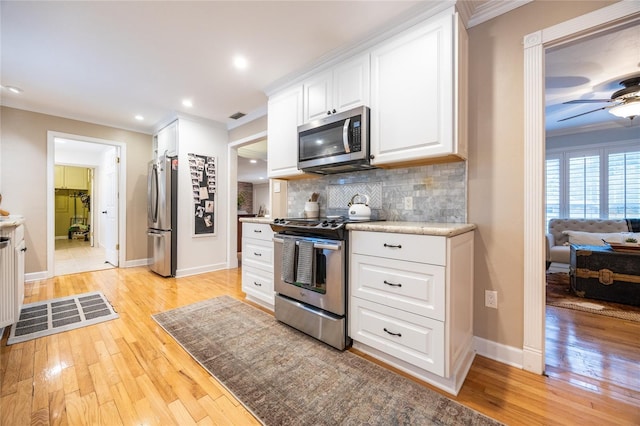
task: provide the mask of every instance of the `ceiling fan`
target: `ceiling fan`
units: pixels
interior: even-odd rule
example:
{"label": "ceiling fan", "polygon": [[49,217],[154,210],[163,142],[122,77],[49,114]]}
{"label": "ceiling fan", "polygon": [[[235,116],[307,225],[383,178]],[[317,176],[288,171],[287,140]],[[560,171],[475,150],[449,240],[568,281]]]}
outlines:
{"label": "ceiling fan", "polygon": [[589,111],[559,120],[558,122],[564,121],[605,109],[609,109],[609,113],[622,118],[628,118],[632,120],[636,116],[640,115],[640,75],[623,80],[620,83],[624,88],[617,91],[612,94],[610,99],[581,99],[564,102],[564,104],[595,103],[612,103],[612,105],[605,106]]}

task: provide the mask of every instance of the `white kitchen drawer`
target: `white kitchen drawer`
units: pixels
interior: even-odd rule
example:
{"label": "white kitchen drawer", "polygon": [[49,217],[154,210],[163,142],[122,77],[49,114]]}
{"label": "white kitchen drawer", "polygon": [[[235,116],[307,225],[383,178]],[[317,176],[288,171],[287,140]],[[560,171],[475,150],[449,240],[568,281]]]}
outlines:
{"label": "white kitchen drawer", "polygon": [[254,268],[247,266],[243,266],[242,271],[242,290],[248,295],[268,303],[272,307],[274,303],[274,290],[272,273],[259,269]]}
{"label": "white kitchen drawer", "polygon": [[242,257],[242,266],[251,266],[268,271],[273,271],[273,244],[272,240],[266,241],[255,239],[243,238]]}
{"label": "white kitchen drawer", "polygon": [[446,265],[446,237],[438,236],[406,234],[377,232],[351,231],[351,252],[355,253],[388,258],[416,262],[428,263],[438,265]]}
{"label": "white kitchen drawer", "polygon": [[387,306],[365,300],[352,296],[350,311],[350,337],[356,341],[363,343],[439,376],[444,376],[445,366],[445,348],[444,323],[436,320],[391,308]]}
{"label": "white kitchen drawer", "polygon": [[351,295],[357,297],[432,318],[441,321],[445,320],[445,267],[427,264],[401,261],[358,254],[354,254],[351,259]]}
{"label": "white kitchen drawer", "polygon": [[243,230],[242,238],[251,238],[263,240],[267,241],[271,241],[274,234],[269,224],[252,223],[242,222]]}

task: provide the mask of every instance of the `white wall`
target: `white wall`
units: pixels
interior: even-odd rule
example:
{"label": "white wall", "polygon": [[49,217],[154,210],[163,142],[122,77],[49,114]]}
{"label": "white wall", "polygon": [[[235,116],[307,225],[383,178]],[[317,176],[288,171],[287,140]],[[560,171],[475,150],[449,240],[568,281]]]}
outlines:
{"label": "white wall", "polygon": [[257,214],[261,205],[267,210],[265,214],[270,214],[269,193],[269,183],[262,184],[253,184],[253,213]]}
{"label": "white wall", "polygon": [[[178,252],[176,276],[184,276],[228,268],[227,247],[228,232],[227,227],[227,195],[229,184],[227,177],[227,147],[228,139],[226,127],[220,123],[196,118],[180,116],[178,124],[179,169],[178,204],[178,237],[177,248]],[[194,221],[194,205],[192,195],[192,187],[187,155],[191,153],[206,156],[217,156],[217,192],[215,196],[215,235],[200,236],[194,237],[193,233]]]}

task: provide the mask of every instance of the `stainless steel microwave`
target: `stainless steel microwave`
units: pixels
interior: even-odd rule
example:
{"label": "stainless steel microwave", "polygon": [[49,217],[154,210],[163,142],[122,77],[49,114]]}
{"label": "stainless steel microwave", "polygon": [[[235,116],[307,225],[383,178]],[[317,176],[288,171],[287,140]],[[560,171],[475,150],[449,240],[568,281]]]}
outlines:
{"label": "stainless steel microwave", "polygon": [[330,174],[374,168],[370,164],[369,125],[370,112],[368,107],[362,106],[350,110],[334,114],[298,127],[298,168],[305,172],[320,174]]}

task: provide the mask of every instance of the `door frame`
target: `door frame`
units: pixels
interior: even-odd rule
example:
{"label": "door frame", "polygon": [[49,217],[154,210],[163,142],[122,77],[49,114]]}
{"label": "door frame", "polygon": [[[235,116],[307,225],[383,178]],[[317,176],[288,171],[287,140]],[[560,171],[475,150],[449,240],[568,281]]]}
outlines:
{"label": "door frame", "polygon": [[55,138],[59,138],[73,140],[80,142],[87,142],[112,146],[117,149],[120,160],[116,168],[118,176],[118,241],[119,247],[118,260],[119,266],[125,265],[126,255],[126,195],[126,148],[126,144],[122,142],[54,131],[47,131],[47,201],[46,205],[47,225],[47,265],[46,278],[51,278],[55,276],[54,258],[55,246],[55,210],[54,195],[55,191],[54,178],[55,154]]}
{"label": "door frame", "polygon": [[542,375],[545,369],[545,267],[545,190],[544,186],[545,154],[545,71],[544,61],[546,49],[633,21],[640,20],[640,2],[623,1],[524,36],[524,232],[524,290],[523,317],[524,321],[523,344],[523,369]]}
{"label": "door frame", "polygon": [[[229,209],[228,211],[227,236],[227,250],[228,268],[238,268],[237,252],[238,250],[237,243],[238,222],[237,211],[237,160],[238,158],[237,151],[240,147],[254,143],[267,138],[267,131],[263,131],[251,135],[241,139],[229,142],[228,147],[228,177],[229,187],[227,204]],[[270,197],[269,205],[271,205],[271,192]]]}

